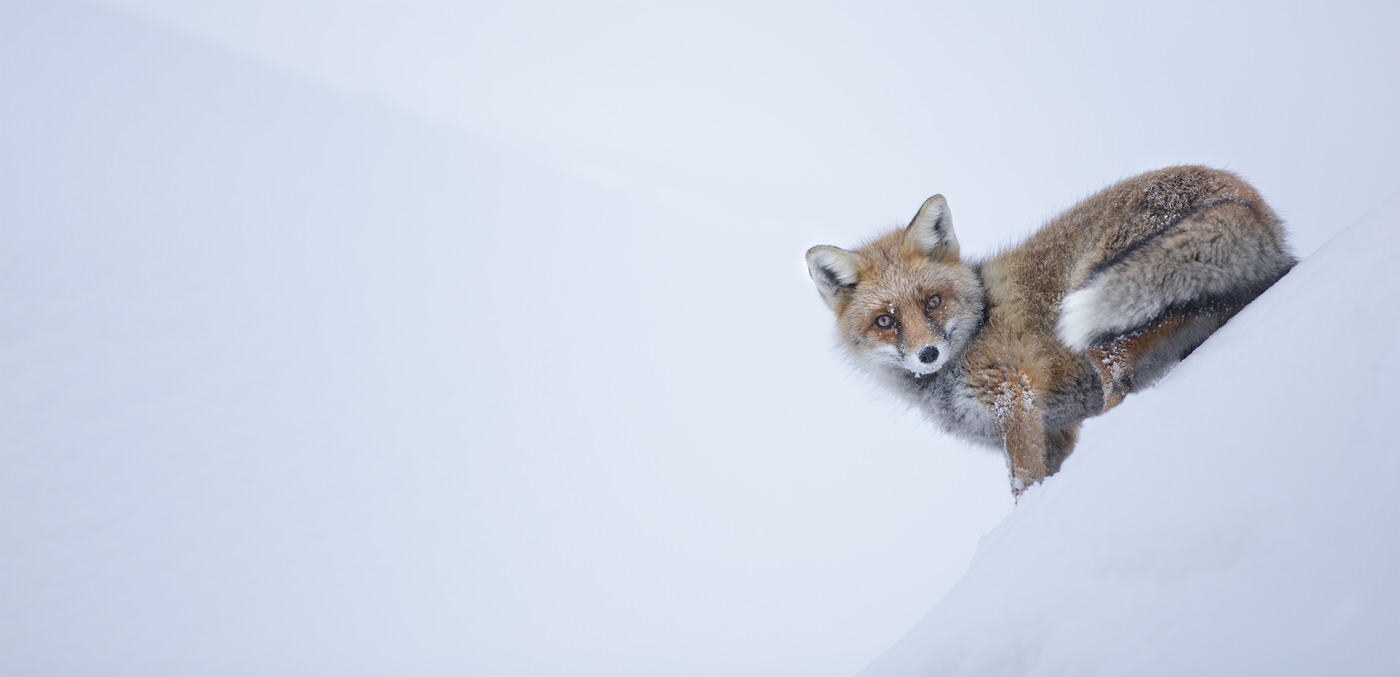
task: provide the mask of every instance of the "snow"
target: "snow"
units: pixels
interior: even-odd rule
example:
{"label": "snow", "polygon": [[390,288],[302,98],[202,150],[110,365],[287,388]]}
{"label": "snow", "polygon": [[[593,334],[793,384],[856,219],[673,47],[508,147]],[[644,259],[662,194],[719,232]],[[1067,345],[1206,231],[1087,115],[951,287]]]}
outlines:
{"label": "snow", "polygon": [[984,538],[968,573],[920,623],[861,675],[1317,675],[1380,675],[1400,673],[1400,655],[1393,642],[1400,620],[1400,494],[1395,485],[1400,457],[1391,424],[1395,411],[1394,383],[1400,382],[1400,283],[1384,272],[1400,253],[1400,199],[1328,243],[1243,311],[1151,390],[1129,397],[1116,411],[1086,424],[1080,444],[1059,475],[1024,495],[1015,512]]}
{"label": "snow", "polygon": [[[1081,196],[1131,172],[1190,161],[1227,167],[1255,181],[1309,255],[1400,185],[1392,76],[1396,52],[1388,17],[1332,2],[1275,13],[1214,2],[1181,11],[838,5],[809,6],[712,4],[384,3],[176,3],[130,0],[144,12],[72,2],[0,2],[0,632],[0,674],[851,675],[939,606],[872,670],[1003,660],[1046,673],[1174,664],[1154,632],[1228,668],[1244,656],[1261,665],[1361,667],[1394,631],[1394,462],[1373,448],[1395,383],[1393,289],[1382,274],[1394,205],[1318,253],[1160,385],[1089,424],[1064,471],[1013,507],[1000,458],[936,434],[841,363],[801,253],[819,242],[847,246],[905,217],[932,192],[948,194],[964,253],[985,254]],[[1225,61],[1229,77],[1192,79],[1190,96],[1162,96],[1161,86]],[[1159,59],[1137,47],[1170,39],[1214,46]],[[1016,587],[1019,556],[1038,557],[1036,591]],[[1276,636],[1289,640],[1280,657],[1252,656]],[[1238,636],[1235,653],[1208,643],[1210,632]],[[1134,450],[1161,441],[1174,461]],[[1117,599],[1162,611],[1147,619]]]}

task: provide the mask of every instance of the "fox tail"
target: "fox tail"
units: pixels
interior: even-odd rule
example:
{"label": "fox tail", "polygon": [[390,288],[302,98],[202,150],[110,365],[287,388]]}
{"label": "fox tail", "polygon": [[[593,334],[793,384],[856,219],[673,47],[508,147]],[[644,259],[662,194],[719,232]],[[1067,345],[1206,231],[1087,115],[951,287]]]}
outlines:
{"label": "fox tail", "polygon": [[1280,222],[1267,208],[1244,202],[1227,202],[1199,211],[1098,265],[1083,284],[1063,298],[1057,330],[1062,341],[1073,350],[1081,351],[1110,343],[1117,338],[1146,327],[1169,314],[1199,312],[1233,314],[1284,275],[1296,262],[1283,241]]}

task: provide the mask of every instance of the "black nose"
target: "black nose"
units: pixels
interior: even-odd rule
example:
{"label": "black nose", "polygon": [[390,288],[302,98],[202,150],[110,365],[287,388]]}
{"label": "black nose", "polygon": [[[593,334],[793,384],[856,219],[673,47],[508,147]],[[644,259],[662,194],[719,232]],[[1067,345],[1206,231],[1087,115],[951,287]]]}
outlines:
{"label": "black nose", "polygon": [[935,362],[938,358],[939,354],[937,347],[931,346],[926,346],[919,351],[918,358],[921,362],[927,364]]}

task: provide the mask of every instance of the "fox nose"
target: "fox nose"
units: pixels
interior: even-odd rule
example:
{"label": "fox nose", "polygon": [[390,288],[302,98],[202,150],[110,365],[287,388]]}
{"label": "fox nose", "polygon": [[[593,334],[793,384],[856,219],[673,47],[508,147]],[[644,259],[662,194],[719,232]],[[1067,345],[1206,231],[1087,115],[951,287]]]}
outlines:
{"label": "fox nose", "polygon": [[929,345],[922,348],[919,352],[917,356],[920,362],[927,364],[935,362],[938,358],[939,354],[939,350],[934,346]]}

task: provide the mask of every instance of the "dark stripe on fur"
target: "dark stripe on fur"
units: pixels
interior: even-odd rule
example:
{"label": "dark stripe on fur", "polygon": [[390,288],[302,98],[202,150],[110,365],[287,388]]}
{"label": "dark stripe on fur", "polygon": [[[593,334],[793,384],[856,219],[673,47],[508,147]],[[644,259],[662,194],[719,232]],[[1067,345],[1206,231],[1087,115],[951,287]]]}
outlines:
{"label": "dark stripe on fur", "polygon": [[1123,338],[1128,337],[1151,328],[1169,317],[1178,315],[1187,317],[1195,315],[1237,312],[1260,295],[1280,279],[1292,268],[1291,264],[1275,276],[1261,279],[1254,284],[1234,290],[1230,293],[1205,296],[1183,303],[1170,306],[1150,320],[1128,330],[1104,333],[1091,340],[1091,346],[1100,348],[1108,346]]}
{"label": "dark stripe on fur", "polygon": [[1093,266],[1085,284],[1080,287],[1085,286],[1104,270],[1127,260],[1139,250],[1153,241],[1176,228],[1185,220],[1214,208],[1225,205],[1243,205],[1258,215],[1257,206],[1252,202],[1241,200],[1218,200],[1201,205],[1194,209],[1182,213],[1173,221],[1158,231],[1131,244],[1112,257]]}

